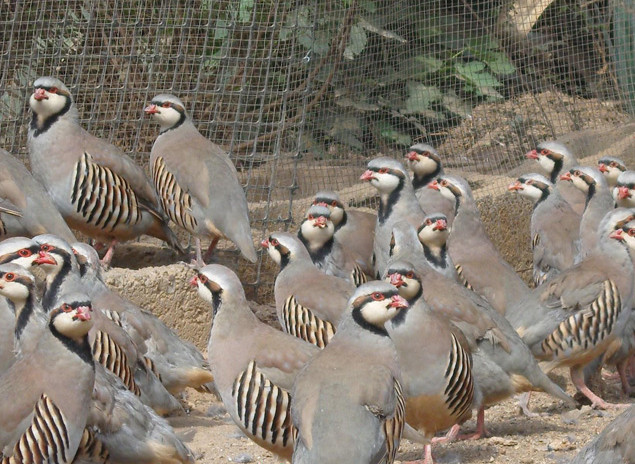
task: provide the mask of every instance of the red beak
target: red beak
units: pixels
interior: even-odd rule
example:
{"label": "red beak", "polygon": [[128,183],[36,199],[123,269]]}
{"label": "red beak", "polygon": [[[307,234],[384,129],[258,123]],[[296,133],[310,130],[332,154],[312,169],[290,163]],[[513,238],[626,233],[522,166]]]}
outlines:
{"label": "red beak", "polygon": [[404,281],[401,274],[399,273],[394,273],[389,275],[390,279],[389,283],[394,286],[398,288],[399,288],[404,285]]}
{"label": "red beak", "polygon": [[73,319],[78,319],[81,321],[87,321],[91,319],[91,317],[90,313],[92,310],[92,308],[87,306],[79,306],[76,310],[76,317],[75,315]]}
{"label": "red beak", "polygon": [[322,216],[318,216],[318,217],[314,219],[313,225],[314,227],[325,228],[327,225],[327,221],[326,217]]}
{"label": "red beak", "polygon": [[410,161],[417,161],[418,159],[418,154],[414,151],[409,151],[411,152],[407,153],[406,158]]}
{"label": "red beak", "polygon": [[409,305],[407,301],[402,297],[398,295],[392,295],[391,300],[390,307],[399,308],[407,308]]}
{"label": "red beak", "polygon": [[508,187],[508,191],[516,191],[523,190],[523,187],[521,182],[519,181],[515,181],[515,182],[509,185]]}
{"label": "red beak", "polygon": [[625,199],[630,198],[630,192],[628,187],[624,186],[619,186],[618,189],[618,199]]}
{"label": "red beak", "polygon": [[189,284],[190,286],[195,288],[198,287],[199,277],[195,275],[189,280]]}
{"label": "red beak", "polygon": [[437,180],[434,180],[434,181],[428,184],[428,188],[438,191],[440,190],[440,188],[439,184]]}
{"label": "red beak", "polygon": [[370,170],[366,170],[360,177],[360,180],[365,181],[370,181],[374,179],[375,179],[374,174],[374,172]]}
{"label": "red beak", "polygon": [[153,104],[151,104],[145,108],[144,111],[145,113],[150,115],[160,113],[159,109],[158,109],[157,105]]}
{"label": "red beak", "polygon": [[47,264],[54,265],[58,263],[55,260],[50,254],[43,251],[39,251],[39,256],[32,262],[37,265]]}
{"label": "red beak", "polygon": [[604,163],[600,163],[598,166],[599,171],[603,173],[609,172],[608,171],[608,169]]}
{"label": "red beak", "polygon": [[561,180],[568,181],[572,181],[571,173],[569,172],[563,174],[558,178]]}
{"label": "red beak", "polygon": [[33,94],[34,98],[38,101],[47,100],[49,98],[45,89],[41,88],[36,88]]}
{"label": "red beak", "polygon": [[537,160],[539,156],[538,157],[538,153],[536,149],[534,149],[525,154],[526,158],[531,159]]}
{"label": "red beak", "polygon": [[261,247],[267,249],[269,247],[269,243],[268,239],[265,239],[261,241]]}
{"label": "red beak", "polygon": [[443,231],[447,229],[447,221],[442,219],[438,219],[436,222],[434,227],[433,230],[438,230]]}
{"label": "red beak", "polygon": [[609,237],[618,240],[624,240],[623,234],[623,230],[622,229],[618,229],[610,233]]}

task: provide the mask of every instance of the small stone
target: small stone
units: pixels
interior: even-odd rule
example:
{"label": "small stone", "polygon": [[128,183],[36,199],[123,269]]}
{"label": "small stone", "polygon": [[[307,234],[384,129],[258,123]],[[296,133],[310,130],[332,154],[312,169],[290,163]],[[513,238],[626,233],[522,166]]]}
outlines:
{"label": "small stone", "polygon": [[493,437],[489,439],[489,443],[494,445],[509,446],[509,447],[514,446],[518,444],[518,442],[512,439],[507,439],[500,437]]}
{"label": "small stone", "polygon": [[580,415],[580,411],[576,409],[569,411],[561,415],[561,418],[564,424],[571,425],[577,424],[579,420]]}
{"label": "small stone", "polygon": [[253,457],[247,453],[243,453],[236,456],[230,459],[231,462],[242,463],[250,463],[254,461]]}
{"label": "small stone", "polygon": [[223,416],[227,413],[226,409],[223,404],[213,404],[206,410],[206,415],[209,417],[215,418]]}

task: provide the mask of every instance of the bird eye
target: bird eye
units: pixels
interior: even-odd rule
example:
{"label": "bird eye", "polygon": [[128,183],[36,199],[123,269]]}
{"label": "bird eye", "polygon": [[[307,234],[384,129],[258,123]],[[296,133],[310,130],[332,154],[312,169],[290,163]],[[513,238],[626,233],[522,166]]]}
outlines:
{"label": "bird eye", "polygon": [[635,236],[635,228],[629,228],[628,231],[628,235],[631,236]]}
{"label": "bird eye", "polygon": [[274,238],[275,239],[270,239],[270,244],[275,247],[277,247],[279,245],[279,241],[278,240]]}
{"label": "bird eye", "polygon": [[200,283],[205,284],[208,280],[208,278],[204,275],[199,273],[198,278],[200,282]]}
{"label": "bird eye", "polygon": [[526,182],[527,185],[531,185],[535,182],[531,179],[530,179],[526,181]]}
{"label": "bird eye", "polygon": [[50,92],[48,93],[57,94],[58,92],[58,88],[56,87],[51,87],[48,91]]}
{"label": "bird eye", "polygon": [[540,154],[545,155],[545,156],[549,154],[549,150],[545,149],[541,149],[540,152]]}
{"label": "bird eye", "polygon": [[371,296],[373,300],[378,301],[380,301],[384,299],[384,295],[382,293],[378,292],[374,292]]}
{"label": "bird eye", "polygon": [[26,249],[21,249],[18,251],[18,255],[22,257],[28,257],[32,255],[32,251],[28,249],[24,248]]}
{"label": "bird eye", "polygon": [[333,200],[331,203],[331,206],[335,207],[336,205],[337,207],[337,201]]}
{"label": "bird eye", "polygon": [[73,309],[69,304],[65,303],[63,305],[62,303],[61,309],[65,312],[71,312]]}
{"label": "bird eye", "polygon": [[414,278],[414,273],[411,271],[410,271],[406,273],[406,277],[410,279]]}
{"label": "bird eye", "polygon": [[576,176],[580,176],[581,174],[579,170],[576,170],[572,173]]}
{"label": "bird eye", "polygon": [[164,102],[161,106],[164,108],[168,108],[170,107],[170,103],[168,102]]}
{"label": "bird eye", "polygon": [[315,199],[312,204],[313,205],[317,205],[318,204],[318,200],[316,199]]}
{"label": "bird eye", "polygon": [[311,213],[310,215],[308,215],[307,219],[312,220],[314,219],[314,217]]}
{"label": "bird eye", "polygon": [[5,274],[4,279],[5,281],[10,282],[15,280],[16,276],[14,273],[13,273],[10,272]]}
{"label": "bird eye", "polygon": [[48,244],[44,244],[40,246],[41,251],[47,252],[52,250],[54,248],[50,245]]}
{"label": "bird eye", "polygon": [[449,185],[448,184],[447,180],[442,180],[440,183],[440,185],[445,187],[445,186]]}
{"label": "bird eye", "polygon": [[388,169],[386,168],[382,168],[377,171],[381,174],[384,174],[388,172]]}
{"label": "bird eye", "polygon": [[431,219],[427,219],[425,222],[426,225],[430,225],[432,224],[432,220]]}

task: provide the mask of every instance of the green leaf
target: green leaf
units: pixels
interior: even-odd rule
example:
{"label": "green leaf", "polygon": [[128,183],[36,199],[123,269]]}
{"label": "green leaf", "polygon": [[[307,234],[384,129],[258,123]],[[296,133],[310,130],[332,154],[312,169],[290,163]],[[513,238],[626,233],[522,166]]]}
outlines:
{"label": "green leaf", "polygon": [[347,59],[352,60],[355,56],[360,54],[364,49],[366,45],[367,41],[367,36],[365,30],[358,24],[354,24],[351,28],[349,39],[346,49],[344,51],[343,56]]}
{"label": "green leaf", "polygon": [[477,88],[484,87],[498,87],[502,85],[490,72],[482,71],[486,68],[484,63],[477,61],[473,61],[468,63],[455,63],[455,69],[459,78],[468,82]]}
{"label": "green leaf", "polygon": [[440,70],[444,65],[444,61],[434,57],[430,55],[417,55],[414,60],[420,66],[423,72],[427,74],[436,72]]}
{"label": "green leaf", "polygon": [[401,132],[397,131],[393,126],[386,122],[383,121],[378,123],[379,131],[380,136],[385,139],[400,146],[407,147],[412,145],[412,140],[410,136]]}
{"label": "green leaf", "polygon": [[442,98],[443,94],[437,87],[431,86],[427,86],[423,84],[410,82],[408,84],[409,96],[406,100],[405,105],[405,109],[401,112],[404,114],[412,114],[419,113],[421,114],[429,110],[430,104]]}
{"label": "green leaf", "polygon": [[487,64],[493,73],[499,75],[508,75],[516,73],[516,69],[512,62],[508,59],[505,53],[501,52],[490,52],[484,56],[483,59]]}
{"label": "green leaf", "polygon": [[360,7],[364,10],[369,13],[373,13],[377,12],[377,5],[375,1],[373,0],[361,0],[359,3]]}
{"label": "green leaf", "polygon": [[238,20],[243,23],[249,23],[251,20],[252,13],[254,2],[254,0],[240,0],[239,7],[238,16]]}

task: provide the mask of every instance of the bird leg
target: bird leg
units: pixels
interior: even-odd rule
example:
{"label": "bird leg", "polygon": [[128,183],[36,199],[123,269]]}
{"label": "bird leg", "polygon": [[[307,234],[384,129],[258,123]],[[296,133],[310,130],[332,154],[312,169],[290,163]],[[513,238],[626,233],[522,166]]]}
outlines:
{"label": "bird leg", "polygon": [[597,409],[605,409],[622,407],[629,406],[625,405],[608,403],[598,396],[593,393],[587,386],[584,379],[584,375],[582,366],[572,366],[570,369],[570,373],[571,379],[575,387],[585,396],[591,401],[592,408]]}
{"label": "bird leg", "polygon": [[200,238],[196,237],[195,240],[195,244],[196,252],[195,259],[193,259],[191,264],[200,268],[204,267],[205,263],[202,256],[201,247],[201,242]]}
{"label": "bird leg", "polygon": [[[216,246],[220,238],[221,237],[215,237],[210,244],[204,256],[203,255],[203,260],[207,262],[211,257]],[[200,240],[198,243],[200,244]]]}
{"label": "bird leg", "polygon": [[435,444],[444,443],[449,443],[455,440],[459,434],[460,428],[460,424],[454,424],[450,429],[445,436],[432,438],[431,443]]}
{"label": "bird leg", "polygon": [[408,461],[402,461],[402,464],[434,464],[434,461],[432,455],[432,445],[430,444],[425,444],[424,447],[424,459],[422,460]]}
{"label": "bird leg", "polygon": [[114,254],[114,249],[117,243],[118,243],[117,240],[112,240],[110,244],[106,253],[101,261],[102,266],[106,268],[110,267],[111,262]]}
{"label": "bird leg", "polygon": [[481,406],[478,411],[477,416],[477,426],[475,432],[471,434],[465,435],[461,435],[457,438],[460,440],[474,440],[489,436],[489,433],[486,431],[484,421],[484,413],[485,407]]}
{"label": "bird leg", "polygon": [[525,416],[530,417],[538,417],[540,414],[533,412],[529,410],[529,403],[531,395],[531,392],[526,392],[516,396],[517,403],[520,408]]}
{"label": "bird leg", "polygon": [[621,381],[622,389],[625,395],[630,396],[632,392],[631,386],[630,386],[627,374],[627,370],[630,359],[626,359],[617,363],[616,367]]}

